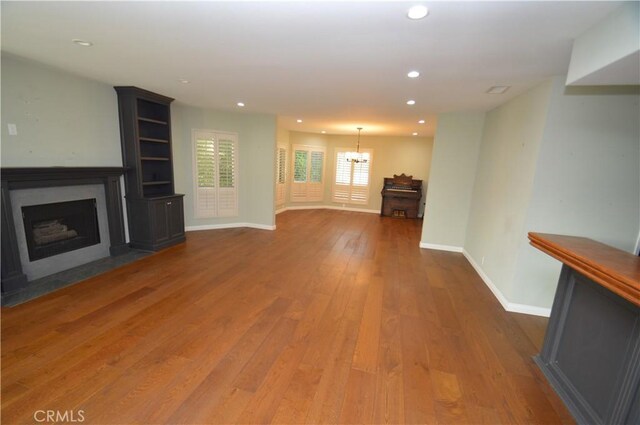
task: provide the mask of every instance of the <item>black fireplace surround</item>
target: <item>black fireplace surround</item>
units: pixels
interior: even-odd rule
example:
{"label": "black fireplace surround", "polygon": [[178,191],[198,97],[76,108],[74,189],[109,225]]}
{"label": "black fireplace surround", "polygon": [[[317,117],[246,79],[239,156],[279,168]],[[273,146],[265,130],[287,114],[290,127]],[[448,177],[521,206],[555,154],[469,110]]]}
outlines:
{"label": "black fireplace surround", "polygon": [[[2,294],[24,291],[29,287],[29,282],[22,268],[17,241],[10,194],[10,190],[34,188],[98,184],[104,184],[110,243],[110,253],[112,257],[128,252],[129,248],[125,240],[124,221],[120,185],[120,177],[126,170],[122,167],[49,167],[47,168],[4,168],[0,169],[1,187],[1,288]],[[69,225],[61,222],[55,223],[54,220],[40,220],[40,226],[58,227],[60,230],[69,231]]]}

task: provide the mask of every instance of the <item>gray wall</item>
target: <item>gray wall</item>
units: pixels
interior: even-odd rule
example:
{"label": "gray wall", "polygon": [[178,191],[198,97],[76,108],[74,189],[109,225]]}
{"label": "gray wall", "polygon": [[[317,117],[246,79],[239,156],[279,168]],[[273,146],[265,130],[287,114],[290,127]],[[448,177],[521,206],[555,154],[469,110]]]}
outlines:
{"label": "gray wall", "polygon": [[[2,129],[1,162],[3,167],[84,166],[122,166],[117,99],[116,91],[109,85],[80,77],[39,63],[2,53]],[[249,223],[267,226],[274,225],[274,177],[276,122],[275,116],[210,110],[182,105],[177,101],[172,104],[172,119],[174,166],[177,193],[185,193],[185,221],[187,226],[232,223]],[[239,136],[239,189],[240,217],[195,220],[193,210],[193,176],[191,134],[192,128],[237,132]],[[18,136],[8,136],[7,123],[17,124]]]}
{"label": "gray wall", "polygon": [[[111,86],[77,76],[28,60],[2,52],[2,72],[1,163],[3,167],[34,166],[122,166],[116,91]],[[18,136],[8,136],[7,123],[17,124]]]}
{"label": "gray wall", "polygon": [[[564,87],[563,78],[555,78],[553,84],[549,113],[541,146],[525,228],[526,231],[584,236],[633,253],[640,226],[640,93],[637,87],[633,89]],[[513,289],[509,298],[514,302],[551,307],[561,263],[528,245],[523,234],[523,242],[520,246]]]}
{"label": "gray wall", "polygon": [[526,241],[525,220],[530,200],[535,169],[544,165],[537,164],[538,151],[546,122],[551,86],[550,80],[487,113],[470,210],[470,215],[464,247],[468,254],[483,270],[486,275],[507,300],[511,299],[513,292],[513,280],[518,249]]}
{"label": "gray wall", "polygon": [[[274,172],[276,141],[276,117],[272,115],[231,112],[206,109],[175,103],[172,107],[172,132],[176,191],[185,194],[185,226],[196,226],[219,225],[235,223],[246,223],[263,226],[271,226],[275,225],[274,192]],[[194,206],[193,152],[192,137],[192,129],[203,129],[238,133],[239,153],[239,217],[210,218],[200,219],[195,217]]]}
{"label": "gray wall", "polygon": [[[530,246],[527,237],[529,231],[585,236],[633,253],[640,228],[640,95],[638,87],[569,87],[564,86],[565,77],[556,77],[487,113],[482,134],[463,246],[467,256],[507,309],[545,315],[551,305],[560,271],[560,263]],[[436,137],[427,213],[424,225],[422,243],[456,246],[464,225],[460,216],[451,213],[452,205],[463,206],[465,185],[459,175],[444,165],[456,166],[453,158],[469,159],[473,154],[454,141],[472,140],[479,124],[477,114],[445,114],[440,117]],[[462,190],[460,198],[445,195],[446,190]]]}
{"label": "gray wall", "polygon": [[607,81],[613,84],[637,84],[639,72],[638,67],[638,58],[640,31],[640,4],[636,1],[627,1],[622,6],[617,8],[607,17],[582,34],[574,41],[566,84],[596,84],[601,85]]}
{"label": "gray wall", "polygon": [[426,198],[426,206],[422,232],[421,245],[437,245],[461,250],[465,242],[469,211],[485,117],[484,112],[454,112],[440,115],[434,141],[433,156],[429,178],[429,188]]}

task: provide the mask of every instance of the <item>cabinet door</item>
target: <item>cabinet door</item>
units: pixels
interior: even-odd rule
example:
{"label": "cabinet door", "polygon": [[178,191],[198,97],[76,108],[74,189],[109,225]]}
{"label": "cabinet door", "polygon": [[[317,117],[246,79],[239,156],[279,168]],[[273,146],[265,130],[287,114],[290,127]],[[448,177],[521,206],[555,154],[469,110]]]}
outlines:
{"label": "cabinet door", "polygon": [[167,201],[161,200],[151,202],[151,213],[153,218],[152,237],[155,243],[160,243],[168,240],[170,236],[169,231]]}
{"label": "cabinet door", "polygon": [[166,202],[167,209],[168,213],[168,227],[169,237],[173,239],[184,235],[184,227],[183,204],[181,197],[176,197],[171,200]]}

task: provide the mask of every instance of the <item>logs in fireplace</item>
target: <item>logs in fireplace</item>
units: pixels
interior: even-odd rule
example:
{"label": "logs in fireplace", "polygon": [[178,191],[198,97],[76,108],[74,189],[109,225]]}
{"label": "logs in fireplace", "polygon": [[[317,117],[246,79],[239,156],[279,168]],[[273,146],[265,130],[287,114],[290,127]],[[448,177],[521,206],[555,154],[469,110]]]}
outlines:
{"label": "logs in fireplace", "polygon": [[100,239],[96,209],[96,198],[83,200],[45,204],[22,207],[22,213],[29,255],[29,259],[33,261],[100,243]]}

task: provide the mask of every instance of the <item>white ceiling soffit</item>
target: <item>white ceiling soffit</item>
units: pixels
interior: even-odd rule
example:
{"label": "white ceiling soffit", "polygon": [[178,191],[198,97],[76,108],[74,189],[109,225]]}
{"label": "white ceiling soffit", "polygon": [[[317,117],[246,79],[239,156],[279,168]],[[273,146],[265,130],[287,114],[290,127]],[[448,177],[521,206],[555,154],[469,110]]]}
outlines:
{"label": "white ceiling soffit", "polygon": [[574,43],[567,79],[567,85],[640,85],[640,2],[629,2],[614,10],[611,14],[578,37]]}
{"label": "white ceiling soffit", "polygon": [[[363,135],[433,135],[435,118],[440,112],[490,110],[550,77],[567,73],[573,39],[587,30],[620,6],[620,2],[422,2],[429,7],[429,16],[415,22],[406,18],[407,9],[417,2],[169,2],[2,2],[2,50],[112,85],[133,85],[164,94],[192,106],[278,115],[281,125],[292,130],[354,135],[358,126],[364,127]],[[512,86],[504,95],[486,94],[490,86]],[[94,43],[90,48],[77,45],[70,40],[81,39]],[[420,70],[421,76],[413,80],[406,76],[410,70]],[[411,98],[417,102],[412,107],[405,103]],[[238,109],[237,102],[247,105]]]}

